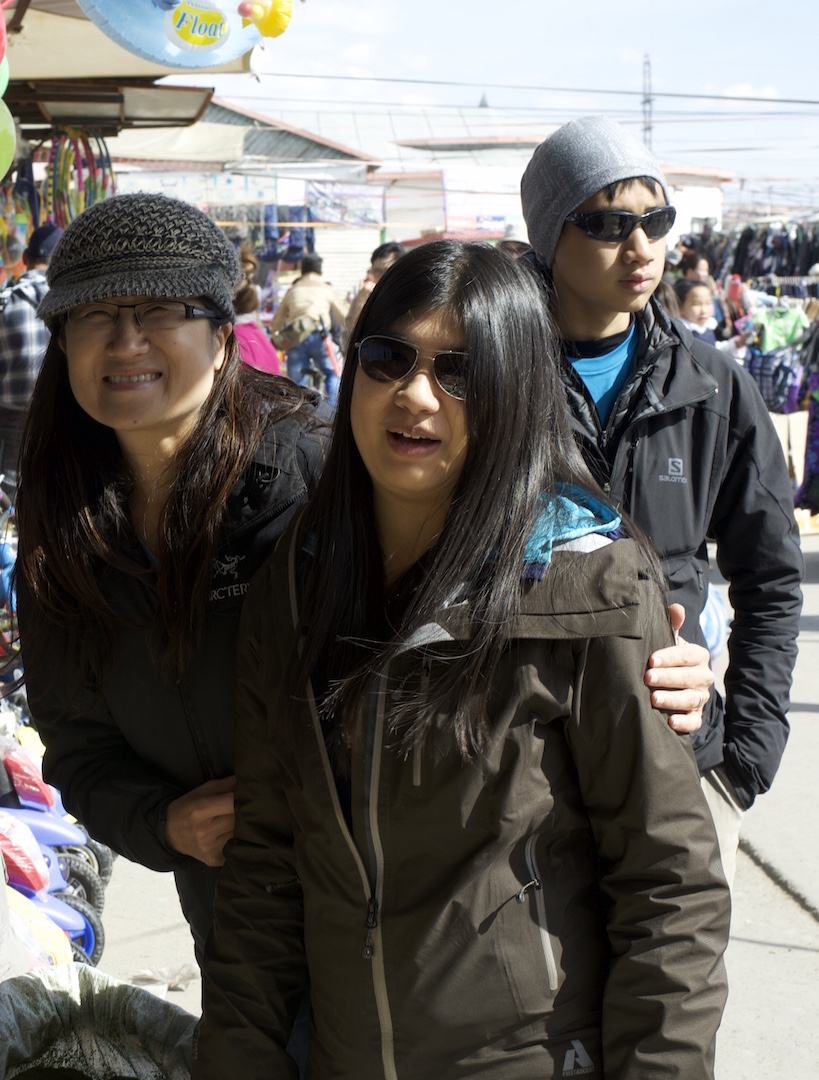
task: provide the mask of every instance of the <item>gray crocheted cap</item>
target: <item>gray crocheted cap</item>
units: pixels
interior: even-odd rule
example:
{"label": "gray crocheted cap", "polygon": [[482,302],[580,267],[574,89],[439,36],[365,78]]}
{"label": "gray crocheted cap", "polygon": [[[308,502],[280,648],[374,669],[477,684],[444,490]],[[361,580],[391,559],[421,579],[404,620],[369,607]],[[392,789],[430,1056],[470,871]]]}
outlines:
{"label": "gray crocheted cap", "polygon": [[657,181],[669,202],[667,183],[658,163],[645,144],[622,126],[604,117],[584,117],[566,124],[553,133],[537,147],[522,177],[521,186],[522,207],[531,245],[547,266],[551,266],[558,240],[567,216],[588,199],[609,185],[637,177],[647,176]]}
{"label": "gray crocheted cap", "polygon": [[139,193],[111,197],[84,210],[66,229],[52,255],[47,273],[50,289],[38,307],[38,315],[52,330],[59,316],[75,306],[92,301],[130,295],[163,298],[206,298],[220,314],[234,320],[233,298],[242,275],[236,251],[221,229],[204,213],[186,202],[159,194]]}

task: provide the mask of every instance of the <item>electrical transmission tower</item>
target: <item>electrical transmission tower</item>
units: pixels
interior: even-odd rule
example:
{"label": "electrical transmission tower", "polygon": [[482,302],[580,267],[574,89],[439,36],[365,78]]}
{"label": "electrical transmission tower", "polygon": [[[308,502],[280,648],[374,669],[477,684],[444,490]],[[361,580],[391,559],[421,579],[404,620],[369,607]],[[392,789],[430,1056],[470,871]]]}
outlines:
{"label": "electrical transmission tower", "polygon": [[642,101],[643,111],[643,140],[650,151],[652,148],[652,105],[653,101],[651,83],[651,63],[649,55],[645,54],[643,62],[643,97]]}

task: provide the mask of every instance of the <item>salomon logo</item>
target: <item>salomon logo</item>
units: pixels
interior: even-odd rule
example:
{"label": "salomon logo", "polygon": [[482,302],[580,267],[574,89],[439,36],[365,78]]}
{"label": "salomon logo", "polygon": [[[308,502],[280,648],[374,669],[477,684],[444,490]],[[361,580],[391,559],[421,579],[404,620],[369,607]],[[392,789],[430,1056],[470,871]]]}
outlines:
{"label": "salomon logo", "polygon": [[669,458],[667,461],[667,473],[659,475],[658,480],[662,482],[686,484],[688,482],[684,474],[684,463],[682,459],[676,458]]}
{"label": "salomon logo", "polygon": [[566,1053],[564,1058],[562,1076],[569,1077],[586,1075],[594,1071],[594,1065],[580,1040],[572,1040],[571,1047]]}

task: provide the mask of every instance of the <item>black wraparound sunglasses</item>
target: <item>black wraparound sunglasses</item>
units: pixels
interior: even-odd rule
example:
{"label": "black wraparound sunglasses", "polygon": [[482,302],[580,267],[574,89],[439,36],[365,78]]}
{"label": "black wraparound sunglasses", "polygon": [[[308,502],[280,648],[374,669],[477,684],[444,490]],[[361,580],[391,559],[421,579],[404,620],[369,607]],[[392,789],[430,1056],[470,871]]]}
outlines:
{"label": "black wraparound sunglasses", "polygon": [[[385,383],[398,381],[405,378],[415,370],[418,364],[419,350],[411,343],[398,338],[382,335],[374,335],[364,339],[356,344],[359,364],[365,375],[376,381]],[[436,353],[432,358],[434,378],[441,390],[455,399],[464,400],[466,396],[466,380],[465,376],[467,357],[465,352],[448,350]]]}
{"label": "black wraparound sunglasses", "polygon": [[667,235],[674,223],[677,211],[672,205],[651,210],[640,216],[626,211],[614,210],[597,210],[568,214],[566,221],[575,225],[587,235],[597,240],[618,243],[626,240],[636,227],[641,227],[649,240],[659,239]]}

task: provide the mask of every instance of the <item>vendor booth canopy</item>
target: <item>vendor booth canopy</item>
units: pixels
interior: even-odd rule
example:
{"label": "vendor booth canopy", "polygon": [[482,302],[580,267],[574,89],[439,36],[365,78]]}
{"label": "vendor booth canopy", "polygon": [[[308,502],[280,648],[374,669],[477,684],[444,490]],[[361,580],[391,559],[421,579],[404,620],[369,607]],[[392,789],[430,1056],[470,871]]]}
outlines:
{"label": "vendor booth canopy", "polygon": [[[179,74],[179,69],[149,62],[120,47],[87,18],[75,0],[17,0],[4,11],[8,34],[7,54],[11,81],[3,97],[11,113],[18,118],[24,134],[31,140],[44,138],[52,128],[78,127],[109,135],[126,128],[193,125],[202,115],[213,93],[209,89],[154,85],[156,79],[169,74]],[[247,71],[247,56],[241,56],[229,63],[208,69],[216,73]]]}

